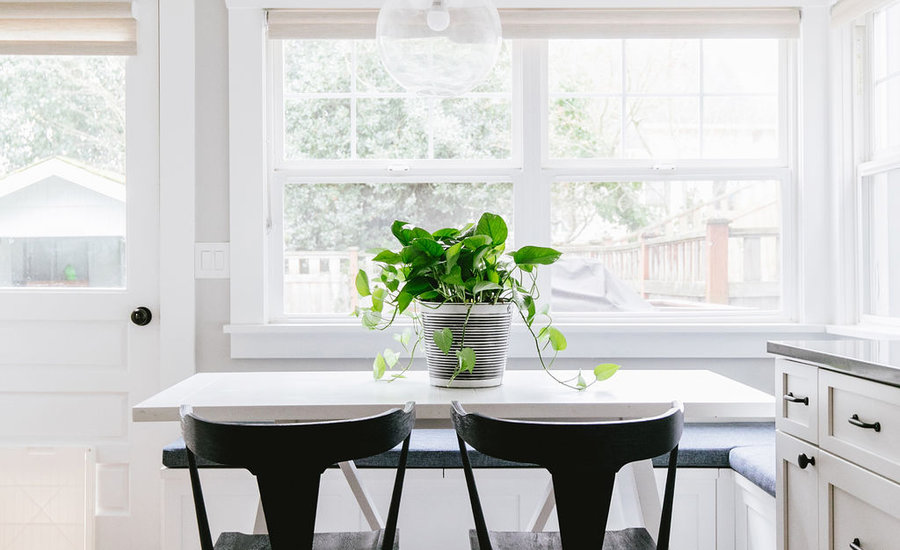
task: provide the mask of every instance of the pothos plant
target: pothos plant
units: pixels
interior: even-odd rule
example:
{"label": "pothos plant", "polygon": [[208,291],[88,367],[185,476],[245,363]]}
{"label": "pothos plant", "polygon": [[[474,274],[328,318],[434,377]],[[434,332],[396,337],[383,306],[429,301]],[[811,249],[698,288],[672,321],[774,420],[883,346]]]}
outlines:
{"label": "pothos plant", "polygon": [[402,315],[411,318],[413,326],[394,336],[408,356],[401,366],[401,353],[389,348],[376,356],[373,366],[374,378],[383,380],[390,371],[388,381],[402,378],[412,365],[416,350],[424,338],[430,338],[444,354],[449,354],[456,338],[460,337],[455,376],[463,372],[472,372],[477,360],[474,349],[465,346],[465,323],[459,336],[448,328],[426,335],[419,314],[411,305],[416,299],[425,307],[438,307],[442,304],[513,303],[534,341],[541,366],[557,383],[580,391],[615,374],[620,366],[608,363],[595,366],[589,383],[581,371],[572,379],[559,378],[551,369],[559,353],[567,348],[566,336],[554,325],[549,306],[538,307],[539,292],[537,281],[538,266],[552,264],[560,258],[561,252],[547,247],[525,246],[509,253],[506,249],[508,226],[499,215],[485,212],[476,223],[470,223],[461,228],[446,228],[431,232],[398,220],[391,225],[391,232],[399,243],[399,250],[379,249],[372,261],[381,269],[371,278],[364,269],[358,271],[355,288],[368,305],[357,307],[354,313],[369,330],[386,330]]}

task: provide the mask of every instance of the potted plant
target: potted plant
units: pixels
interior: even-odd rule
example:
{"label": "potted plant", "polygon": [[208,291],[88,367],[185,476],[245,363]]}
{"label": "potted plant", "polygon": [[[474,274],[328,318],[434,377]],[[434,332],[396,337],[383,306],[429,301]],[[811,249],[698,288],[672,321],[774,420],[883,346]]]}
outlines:
{"label": "potted plant", "polygon": [[[525,246],[510,252],[506,251],[507,223],[497,214],[484,213],[477,222],[458,228],[446,228],[431,232],[398,220],[391,225],[391,232],[400,244],[399,250],[380,249],[372,260],[381,269],[371,277],[364,269],[356,275],[356,287],[360,296],[369,300],[354,312],[370,330],[385,330],[402,316],[410,317],[413,326],[394,337],[408,355],[404,365],[393,371],[400,364],[401,354],[389,348],[376,355],[373,367],[375,379],[383,379],[390,370],[389,380],[401,379],[412,364],[416,350],[424,342],[431,383],[438,386],[483,387],[500,385],[505,367],[510,326],[513,315],[518,314],[533,338],[542,368],[557,382],[573,389],[582,390],[613,375],[620,367],[612,364],[597,365],[589,383],[580,371],[576,377],[568,380],[556,376],[551,370],[556,356],[568,346],[564,334],[553,325],[548,305],[538,309],[538,266],[554,264],[562,254],[552,248]],[[543,356],[549,347],[553,353],[549,361]]]}

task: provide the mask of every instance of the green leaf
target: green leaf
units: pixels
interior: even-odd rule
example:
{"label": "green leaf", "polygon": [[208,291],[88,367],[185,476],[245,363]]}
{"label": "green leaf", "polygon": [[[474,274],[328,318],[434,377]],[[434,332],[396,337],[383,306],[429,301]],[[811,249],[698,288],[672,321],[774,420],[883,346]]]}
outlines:
{"label": "green leaf", "polygon": [[407,350],[412,339],[413,333],[412,329],[407,328],[403,333],[395,334],[394,339],[402,345]]}
{"label": "green leaf", "polygon": [[581,390],[583,390],[587,388],[587,384],[583,376],[581,371],[579,370],[577,378],[576,386]]}
{"label": "green leaf", "polygon": [[430,239],[417,238],[417,239],[413,241],[413,245],[426,252],[430,257],[439,258],[444,254],[444,247],[439,243]]}
{"label": "green leaf", "polygon": [[452,269],[456,265],[461,251],[463,246],[462,241],[453,245],[447,249],[446,254],[446,258],[448,269]]}
{"label": "green leaf", "polygon": [[369,282],[368,276],[366,272],[362,270],[359,270],[355,282],[357,290],[360,296],[364,297],[370,295]]}
{"label": "green leaf", "polygon": [[456,352],[459,363],[459,367],[461,371],[473,372],[476,362],[476,355],[474,349],[466,347]]}
{"label": "green leaf", "polygon": [[403,314],[407,309],[410,304],[415,297],[414,295],[401,291],[397,297],[397,309],[398,313]]}
{"label": "green leaf", "polygon": [[532,323],[536,314],[535,306],[535,302],[532,296],[526,295],[523,300],[526,311],[527,309],[526,323],[530,326]]}
{"label": "green leaf", "polygon": [[608,363],[597,365],[594,369],[594,374],[597,381],[601,381],[606,380],[613,376],[620,368],[619,365]]}
{"label": "green leaf", "polygon": [[388,289],[392,292],[396,292],[397,291],[399,287],[400,281],[396,279],[390,279],[392,280],[385,281],[385,284]]}
{"label": "green leaf", "polygon": [[452,346],[453,340],[453,333],[451,329],[446,327],[441,330],[435,330],[433,333],[433,339],[436,346],[446,355],[448,354]]}
{"label": "green leaf", "polygon": [[414,277],[407,281],[401,292],[410,294],[414,297],[431,290],[435,290],[436,285],[434,280],[427,277]]}
{"label": "green leaf", "polygon": [[496,290],[502,290],[501,286],[495,283],[488,281],[482,281],[475,284],[472,290],[473,294],[479,294],[480,292]]}
{"label": "green leaf", "polygon": [[565,337],[562,332],[554,327],[549,327],[549,337],[551,344],[552,348],[556,351],[561,351],[565,350],[567,346],[567,342]]}
{"label": "green leaf", "polygon": [[527,246],[517,251],[512,254],[515,262],[518,266],[535,265],[548,265],[552,264],[558,260],[562,253],[551,248]]}
{"label": "green leaf", "polygon": [[434,239],[431,233],[424,229],[419,227],[414,227],[409,233],[411,241],[415,239],[419,239],[434,240]]}
{"label": "green leaf", "polygon": [[373,375],[376,380],[380,380],[384,376],[387,366],[385,359],[382,354],[379,353],[376,357],[373,363]]}
{"label": "green leaf", "polygon": [[397,220],[392,223],[391,230],[392,234],[397,238],[400,243],[405,246],[409,244],[409,240],[408,233],[405,233],[404,227],[409,223],[407,222]]}
{"label": "green leaf", "polygon": [[441,229],[432,233],[432,235],[435,239],[444,238],[451,238],[459,235],[460,231],[456,229],[452,228],[444,228],[446,229]]}
{"label": "green leaf", "polygon": [[371,330],[377,328],[382,320],[382,316],[380,312],[372,310],[366,310],[363,315],[362,320],[362,324],[367,328]]}
{"label": "green leaf", "polygon": [[471,250],[475,250],[483,246],[486,246],[492,244],[492,237],[485,235],[474,235],[463,240],[463,245],[467,248]]}
{"label": "green leaf", "polygon": [[549,336],[550,326],[546,326],[542,328],[541,328],[537,336],[538,340],[541,341],[546,340]]}
{"label": "green leaf", "polygon": [[464,284],[461,273],[461,268],[458,266],[453,266],[451,270],[445,275],[441,277],[441,281],[447,285],[456,286],[461,286]]}
{"label": "green leaf", "polygon": [[402,262],[401,256],[398,254],[389,250],[383,250],[374,257],[372,261],[384,263],[392,265],[398,264]]}
{"label": "green leaf", "polygon": [[484,213],[481,217],[476,228],[476,235],[485,235],[490,237],[493,244],[498,245],[502,244],[506,241],[508,234],[508,228],[503,218],[495,214],[489,213]]}
{"label": "green leaf", "polygon": [[383,311],[383,307],[386,294],[386,290],[383,288],[375,288],[372,292],[372,309],[379,312]]}
{"label": "green leaf", "polygon": [[387,365],[387,369],[391,369],[399,362],[399,355],[393,350],[388,348],[383,351],[383,357]]}

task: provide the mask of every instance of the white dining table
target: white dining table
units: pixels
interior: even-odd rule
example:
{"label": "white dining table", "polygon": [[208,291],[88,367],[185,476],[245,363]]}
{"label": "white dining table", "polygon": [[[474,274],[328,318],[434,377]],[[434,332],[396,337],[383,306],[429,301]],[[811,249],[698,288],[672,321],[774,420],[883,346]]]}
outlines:
{"label": "white dining table", "polygon": [[[210,419],[228,421],[310,421],[342,419],[376,414],[409,401],[416,402],[416,427],[433,428],[450,426],[450,403],[457,399],[468,411],[506,418],[578,421],[636,418],[662,413],[674,400],[684,403],[686,422],[747,421],[773,420],[775,409],[773,396],[721,375],[705,370],[622,370],[610,379],[579,392],[560,385],[540,370],[512,370],[505,373],[502,385],[491,388],[444,388],[431,386],[426,371],[410,371],[405,378],[391,382],[374,380],[371,372],[353,371],[202,373],[194,375],[133,406],[134,422],[159,422],[178,421],[180,405],[191,405],[197,414]],[[648,459],[633,465],[637,495],[645,526],[654,536],[659,530],[660,504],[651,463]],[[340,465],[370,525],[377,529],[382,523],[351,462]],[[533,516],[530,528],[541,531],[553,508],[552,487],[547,487],[545,502]],[[573,377],[575,372],[553,371],[560,378]]]}

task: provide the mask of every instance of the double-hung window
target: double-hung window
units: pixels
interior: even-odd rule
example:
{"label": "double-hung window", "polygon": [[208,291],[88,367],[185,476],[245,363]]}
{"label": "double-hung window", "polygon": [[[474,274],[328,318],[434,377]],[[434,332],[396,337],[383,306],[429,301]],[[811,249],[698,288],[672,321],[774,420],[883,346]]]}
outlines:
{"label": "double-hung window", "polygon": [[571,318],[671,316],[790,317],[795,268],[783,242],[793,234],[788,211],[794,192],[792,40],[797,34],[797,10],[501,10],[505,41],[496,67],[484,82],[462,97],[447,99],[415,97],[398,86],[380,64],[374,37],[375,11],[272,10],[268,12],[268,232],[267,289],[268,323],[345,317],[357,305],[353,282],[356,269],[368,266],[373,249],[390,246],[389,223],[398,218],[433,230],[475,220],[482,210],[502,214],[510,226],[512,244],[545,244],[562,249],[565,259],[543,276],[554,311]]}
{"label": "double-hung window", "polygon": [[852,20],[850,35],[854,44],[854,59],[853,111],[856,132],[854,141],[857,214],[856,240],[859,259],[857,277],[859,320],[865,323],[900,324],[900,218],[897,214],[900,210],[900,1],[899,2],[838,3],[832,13],[840,20]]}

